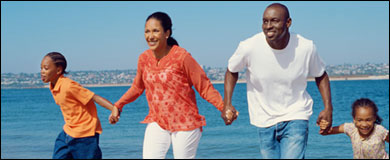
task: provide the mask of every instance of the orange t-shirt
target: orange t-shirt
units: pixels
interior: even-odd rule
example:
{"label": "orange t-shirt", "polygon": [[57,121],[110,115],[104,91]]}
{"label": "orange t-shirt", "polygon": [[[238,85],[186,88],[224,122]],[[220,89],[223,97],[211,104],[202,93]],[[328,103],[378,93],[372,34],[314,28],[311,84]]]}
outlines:
{"label": "orange t-shirt", "polygon": [[117,108],[122,109],[124,105],[136,100],[146,89],[146,96],[149,107],[149,113],[141,123],[148,123],[155,122],[159,124],[161,128],[172,132],[179,131],[186,131],[195,129],[207,125],[204,116],[199,115],[197,106],[195,93],[192,86],[196,89],[202,98],[215,106],[218,110],[222,111],[223,107],[223,101],[221,95],[213,86],[204,71],[191,55],[184,49],[176,45],[174,45],[168,54],[159,60],[155,58],[154,53],[149,49],[140,55],[138,61],[137,73],[131,88],[114,104]]}
{"label": "orange t-shirt", "polygon": [[64,118],[65,124],[63,127],[64,131],[69,135],[74,138],[79,138],[93,136],[97,133],[101,134],[102,130],[99,118],[98,119],[97,113],[96,106],[92,98],[95,94],[93,92],[83,87],[76,82],[62,75],[60,76],[55,85],[54,88],[50,85],[50,90],[57,105],[59,105],[61,109]]}

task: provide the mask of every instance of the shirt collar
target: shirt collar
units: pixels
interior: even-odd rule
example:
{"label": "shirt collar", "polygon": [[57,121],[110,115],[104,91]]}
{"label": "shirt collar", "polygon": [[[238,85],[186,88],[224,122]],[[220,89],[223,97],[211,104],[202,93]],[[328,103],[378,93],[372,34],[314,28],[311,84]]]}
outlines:
{"label": "shirt collar", "polygon": [[59,91],[60,85],[61,87],[62,82],[65,77],[62,75],[58,78],[58,79],[54,87],[51,86],[53,85],[48,85],[50,86],[50,90],[53,91]]}

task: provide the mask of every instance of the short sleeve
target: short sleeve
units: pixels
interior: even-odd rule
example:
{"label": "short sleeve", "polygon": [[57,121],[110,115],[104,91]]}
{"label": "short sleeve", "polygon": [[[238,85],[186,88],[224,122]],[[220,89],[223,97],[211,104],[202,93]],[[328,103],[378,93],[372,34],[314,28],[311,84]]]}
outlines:
{"label": "short sleeve", "polygon": [[246,54],[245,48],[242,42],[241,42],[235,52],[230,58],[228,62],[228,70],[231,72],[239,72],[244,69],[247,65]]}
{"label": "short sleeve", "polygon": [[377,128],[377,133],[381,139],[382,140],[384,140],[384,142],[389,132],[388,130],[381,125],[377,125],[376,130]]}
{"label": "short sleeve", "polygon": [[344,133],[348,135],[349,137],[353,131],[353,130],[355,127],[353,123],[344,123]]}
{"label": "short sleeve", "polygon": [[67,90],[68,94],[70,94],[76,99],[84,105],[85,105],[91,100],[94,95],[94,92],[90,91],[90,90],[83,87],[79,84],[76,82],[72,81],[69,85],[69,89]]}
{"label": "short sleeve", "polygon": [[324,62],[321,58],[317,52],[317,50],[315,44],[313,44],[312,47],[312,52],[310,57],[309,68],[309,76],[318,77],[322,76],[324,74],[325,70],[325,64]]}

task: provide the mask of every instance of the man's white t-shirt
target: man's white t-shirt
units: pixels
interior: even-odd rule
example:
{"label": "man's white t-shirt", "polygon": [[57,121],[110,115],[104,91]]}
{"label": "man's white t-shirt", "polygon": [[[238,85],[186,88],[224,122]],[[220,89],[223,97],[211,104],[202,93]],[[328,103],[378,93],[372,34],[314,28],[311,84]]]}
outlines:
{"label": "man's white t-shirt", "polygon": [[308,120],[312,113],[313,100],[306,90],[308,76],[319,77],[323,75],[325,71],[325,65],[322,59],[320,58],[312,41],[305,38],[298,34],[290,33],[290,39],[288,45],[283,50],[277,50],[270,47],[266,41],[264,33],[261,32],[241,42],[235,52],[229,60],[228,68],[230,72],[238,72],[246,68],[247,94],[249,114],[251,124],[260,127],[268,127],[274,125],[279,122],[294,120]]}

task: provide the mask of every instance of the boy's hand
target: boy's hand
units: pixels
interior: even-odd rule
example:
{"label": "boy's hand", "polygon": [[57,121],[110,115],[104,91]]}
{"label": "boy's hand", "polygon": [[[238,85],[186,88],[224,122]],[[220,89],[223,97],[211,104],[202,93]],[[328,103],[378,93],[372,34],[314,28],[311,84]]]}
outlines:
{"label": "boy's hand", "polygon": [[116,124],[119,120],[120,116],[120,112],[118,108],[114,107],[113,106],[112,112],[109,117],[109,123],[112,124]]}

